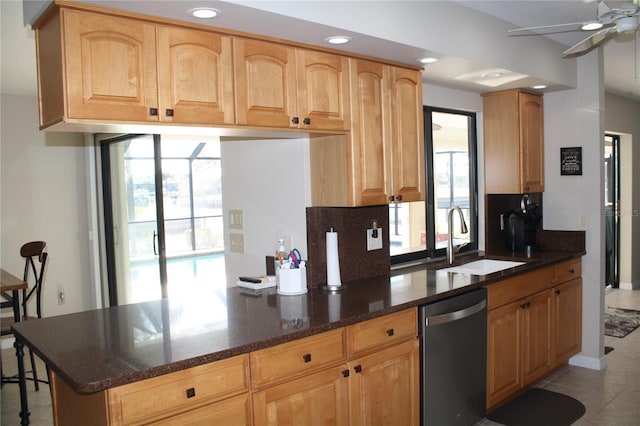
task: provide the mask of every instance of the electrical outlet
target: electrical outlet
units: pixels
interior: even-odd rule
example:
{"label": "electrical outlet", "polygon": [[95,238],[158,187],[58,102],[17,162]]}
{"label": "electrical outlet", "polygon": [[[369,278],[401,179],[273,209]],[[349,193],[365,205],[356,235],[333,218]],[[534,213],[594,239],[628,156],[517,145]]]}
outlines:
{"label": "electrical outlet", "polygon": [[58,304],[61,305],[65,304],[66,300],[66,297],[64,287],[60,286],[58,289]]}
{"label": "electrical outlet", "polygon": [[371,228],[366,230],[367,250],[369,251],[381,249],[383,248],[382,228]]}
{"label": "electrical outlet", "polygon": [[235,253],[239,253],[241,254],[245,253],[244,241],[244,237],[243,234],[239,233],[231,233],[230,236],[230,251]]}

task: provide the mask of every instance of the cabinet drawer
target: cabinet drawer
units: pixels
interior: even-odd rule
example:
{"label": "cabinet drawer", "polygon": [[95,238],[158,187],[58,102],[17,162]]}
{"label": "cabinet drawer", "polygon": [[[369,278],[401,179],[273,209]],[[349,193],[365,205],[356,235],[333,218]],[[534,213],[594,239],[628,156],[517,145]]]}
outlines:
{"label": "cabinet drawer", "polygon": [[152,423],[156,426],[177,426],[214,425],[237,426],[246,426],[251,425],[251,415],[249,397],[248,393],[211,404],[159,421]]}
{"label": "cabinet drawer", "polygon": [[552,284],[552,279],[554,271],[553,267],[547,267],[492,284],[487,285],[488,305],[488,309],[492,309],[523,298],[543,290],[550,288]]}
{"label": "cabinet drawer", "polygon": [[347,328],[349,358],[366,352],[375,349],[395,344],[408,338],[417,337],[417,309],[414,308],[366,321],[352,325]]}
{"label": "cabinet drawer", "polygon": [[578,277],[581,277],[581,259],[574,259],[576,260],[567,261],[557,265],[554,268],[554,272],[553,283],[556,284],[563,283]]}
{"label": "cabinet drawer", "polygon": [[248,355],[242,355],[220,361],[133,383],[108,390],[108,401],[111,423],[117,425],[134,424],[160,418],[196,408],[221,399],[244,392],[248,392]]}
{"label": "cabinet drawer", "polygon": [[323,367],[345,361],[344,329],[338,329],[257,351],[251,353],[251,375],[252,387],[256,388],[286,379],[315,371]]}

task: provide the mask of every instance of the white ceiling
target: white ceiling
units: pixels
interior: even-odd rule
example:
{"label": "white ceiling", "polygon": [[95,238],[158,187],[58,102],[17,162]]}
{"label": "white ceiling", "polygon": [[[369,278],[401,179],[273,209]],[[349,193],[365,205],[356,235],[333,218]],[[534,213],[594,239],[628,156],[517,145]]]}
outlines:
{"label": "white ceiling", "polygon": [[[269,34],[276,37],[287,38],[314,44],[324,36],[335,35],[335,28],[243,6],[243,1],[220,2],[209,0],[134,1],[104,0],[81,0],[86,2],[176,19],[191,20],[184,12],[193,6],[212,4],[223,11],[222,17],[212,21],[212,25],[260,34]],[[35,44],[32,30],[22,25],[22,0],[0,0],[2,24],[1,51],[2,55],[1,72],[2,93],[25,94],[36,95],[36,83]],[[452,0],[459,4],[512,23],[514,28],[519,27],[586,21],[595,19],[597,3],[589,0],[541,1],[510,1]],[[604,47],[605,70],[605,84],[607,91],[640,101],[640,84],[635,80],[636,70],[634,49],[640,49],[640,43],[634,44],[634,38],[611,38]],[[451,79],[450,75],[473,74],[482,71],[492,70],[490,64],[479,64],[462,57],[445,57],[441,63],[428,67],[423,75],[426,82],[480,92],[487,91],[488,87],[462,79]],[[360,34],[353,34],[354,42],[341,49],[409,63],[429,52],[422,49]],[[569,32],[556,32],[547,36],[566,46],[571,46],[587,36],[583,31]],[[519,87],[536,82],[535,76],[518,82],[499,85],[496,89]],[[535,34],[525,34],[516,37],[542,37]],[[448,37],[455,37],[454,23]],[[304,7],[304,1],[290,2]],[[411,2],[405,2],[402,7],[411,7]],[[609,1],[610,5],[622,2]],[[501,70],[508,74],[511,70]],[[388,1],[391,7],[395,2]]]}

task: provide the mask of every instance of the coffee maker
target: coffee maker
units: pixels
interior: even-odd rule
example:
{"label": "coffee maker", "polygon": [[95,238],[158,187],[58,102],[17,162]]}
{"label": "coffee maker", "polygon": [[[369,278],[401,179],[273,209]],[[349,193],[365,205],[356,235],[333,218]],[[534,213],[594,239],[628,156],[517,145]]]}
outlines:
{"label": "coffee maker", "polygon": [[538,211],[538,205],[531,203],[528,195],[524,194],[521,200],[520,208],[507,211],[503,215],[503,219],[502,228],[504,233],[507,251],[515,252],[525,252],[529,253],[535,250],[537,228],[542,218]]}

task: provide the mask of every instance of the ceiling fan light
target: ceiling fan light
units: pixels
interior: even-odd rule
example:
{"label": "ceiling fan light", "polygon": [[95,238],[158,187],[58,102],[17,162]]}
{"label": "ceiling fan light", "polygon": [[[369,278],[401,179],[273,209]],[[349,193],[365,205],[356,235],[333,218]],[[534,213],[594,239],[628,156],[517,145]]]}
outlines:
{"label": "ceiling fan light", "polygon": [[581,29],[584,31],[590,31],[597,30],[603,27],[603,23],[596,21],[590,21],[592,22],[587,22],[582,25]]}

